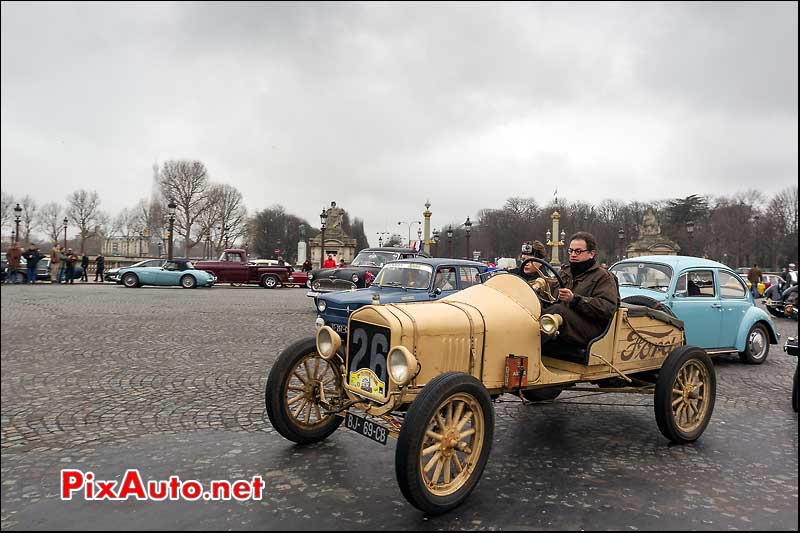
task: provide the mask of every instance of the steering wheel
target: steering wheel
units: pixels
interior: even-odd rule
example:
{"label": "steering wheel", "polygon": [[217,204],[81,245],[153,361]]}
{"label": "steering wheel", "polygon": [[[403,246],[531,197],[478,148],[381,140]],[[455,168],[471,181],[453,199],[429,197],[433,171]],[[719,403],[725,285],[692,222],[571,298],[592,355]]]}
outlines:
{"label": "steering wheel", "polygon": [[[565,288],[565,284],[559,274],[555,270],[550,263],[538,258],[528,258],[522,262],[519,268],[520,273],[524,273],[524,269],[527,264],[534,262],[540,265],[539,273],[541,277],[546,283],[541,287],[531,286],[533,290],[542,302],[549,304],[555,304],[558,300],[558,295],[552,291],[551,282],[555,281],[560,288]],[[541,266],[544,266],[553,276],[549,276],[541,270]]]}

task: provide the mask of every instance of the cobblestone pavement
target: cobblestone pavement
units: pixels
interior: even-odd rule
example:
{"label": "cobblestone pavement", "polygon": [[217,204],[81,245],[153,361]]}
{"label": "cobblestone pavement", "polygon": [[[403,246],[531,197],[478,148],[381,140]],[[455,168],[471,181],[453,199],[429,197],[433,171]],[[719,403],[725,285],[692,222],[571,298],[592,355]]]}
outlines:
{"label": "cobblestone pavement", "polygon": [[[294,446],[274,432],[265,415],[263,393],[267,373],[281,349],[312,332],[314,314],[304,290],[219,286],[212,289],[148,288],[129,290],[110,285],[58,286],[2,286],[2,528],[29,529],[448,529],[798,529],[797,418],[789,403],[796,360],[773,344],[766,364],[746,367],[735,357],[717,358],[718,398],[710,426],[696,444],[670,447],[655,425],[651,398],[623,394],[589,398],[578,392],[565,393],[553,404],[524,407],[507,394],[496,406],[497,420],[492,455],[480,483],[466,504],[443,517],[427,518],[405,502],[394,479],[394,444],[383,447],[342,428],[326,441],[309,447]],[[126,468],[138,468],[145,479],[242,479],[261,473],[267,482],[262,502],[92,502],[59,500],[59,469],[76,468],[93,471],[97,479],[120,479]],[[777,319],[781,335],[797,334],[797,322]]]}

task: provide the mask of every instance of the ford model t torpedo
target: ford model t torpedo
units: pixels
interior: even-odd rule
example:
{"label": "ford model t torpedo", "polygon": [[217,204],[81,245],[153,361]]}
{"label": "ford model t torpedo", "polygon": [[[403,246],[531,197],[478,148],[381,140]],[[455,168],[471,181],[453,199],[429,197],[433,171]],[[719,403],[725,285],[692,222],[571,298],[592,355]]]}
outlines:
{"label": "ford model t torpedo", "polygon": [[[669,313],[627,303],[618,308],[603,334],[577,353],[555,354],[544,341],[557,335],[563,317],[542,311],[555,300],[551,286],[542,278],[531,285],[514,274],[502,274],[435,302],[369,305],[352,312],[345,338],[326,326],[283,351],[270,372],[266,387],[266,409],[271,422],[282,436],[297,443],[313,443],[326,438],[342,425],[383,444],[396,437],[395,472],[400,489],[409,502],[427,513],[443,513],[460,504],[474,490],[488,460],[494,432],[493,398],[507,392],[520,396],[525,403],[554,399],[564,389],[591,382],[594,392],[638,392],[654,395],[655,418],[661,433],[674,443],[689,443],[700,437],[709,422],[715,402],[716,378],[712,362],[702,349],[686,345],[682,322]],[[551,281],[560,283],[557,273],[551,270]]]}

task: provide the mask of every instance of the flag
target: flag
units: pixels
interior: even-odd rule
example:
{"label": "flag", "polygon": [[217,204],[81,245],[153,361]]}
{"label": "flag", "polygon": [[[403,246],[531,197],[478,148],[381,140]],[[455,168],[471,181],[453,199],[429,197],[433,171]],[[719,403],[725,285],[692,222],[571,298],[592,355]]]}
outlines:
{"label": "flag", "polygon": [[423,242],[422,240],[415,240],[412,247],[414,251],[419,252],[422,250]]}

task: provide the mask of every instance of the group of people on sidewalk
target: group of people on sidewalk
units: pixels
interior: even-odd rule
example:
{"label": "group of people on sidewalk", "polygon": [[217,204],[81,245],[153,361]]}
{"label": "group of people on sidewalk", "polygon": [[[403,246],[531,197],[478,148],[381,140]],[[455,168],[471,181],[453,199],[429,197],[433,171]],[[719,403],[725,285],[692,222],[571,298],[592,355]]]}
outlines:
{"label": "group of people on sidewalk", "polygon": [[[51,283],[67,283],[72,284],[76,278],[88,283],[88,271],[90,260],[86,252],[80,257],[71,249],[58,244],[51,249],[49,255],[50,261],[49,274]],[[20,274],[21,258],[26,260],[27,273],[24,281],[31,284],[36,283],[38,264],[45,257],[32,242],[24,253],[17,241],[6,251],[7,261],[7,270],[6,283],[20,283],[22,278]],[[105,259],[103,255],[99,254],[94,261],[96,267],[94,281],[103,282],[103,276]],[[80,274],[76,273],[80,265]]]}

